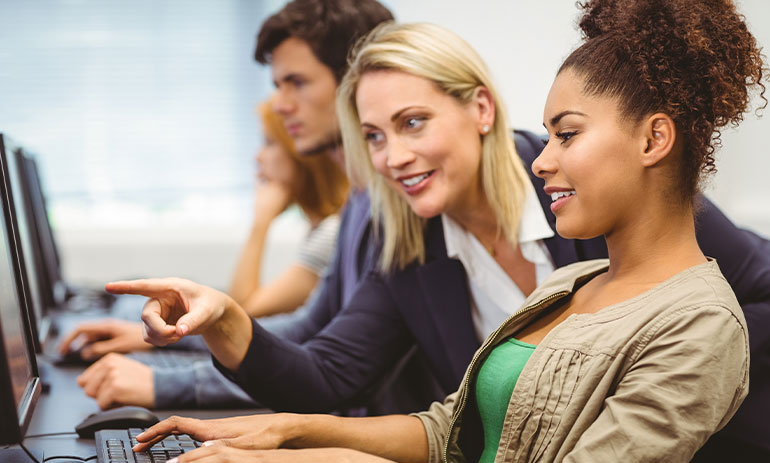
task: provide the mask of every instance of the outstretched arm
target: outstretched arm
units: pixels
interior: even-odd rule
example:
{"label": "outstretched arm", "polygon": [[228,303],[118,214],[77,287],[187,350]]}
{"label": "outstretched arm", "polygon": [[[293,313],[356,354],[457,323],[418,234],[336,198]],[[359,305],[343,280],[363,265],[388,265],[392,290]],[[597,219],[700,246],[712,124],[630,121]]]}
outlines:
{"label": "outstretched arm", "polygon": [[329,411],[344,405],[351,399],[361,395],[391,368],[411,346],[413,339],[385,285],[376,274],[364,279],[348,305],[331,319],[327,326],[303,343],[299,344],[271,334],[252,321],[234,301],[220,292],[181,279],[143,280],[108,284],[107,289],[116,292],[132,292],[153,298],[146,305],[143,315],[148,340],[161,345],[175,341],[187,334],[202,334],[214,357],[245,391],[260,403],[276,410],[310,412]]}
{"label": "outstretched arm", "polygon": [[107,291],[118,294],[134,294],[143,295],[150,298],[142,312],[145,340],[155,345],[161,346],[173,343],[187,335],[201,334],[204,340],[214,356],[222,365],[231,370],[237,369],[246,353],[252,334],[250,318],[242,308],[229,296],[213,289],[180,278],[166,278],[128,281],[108,283],[106,287]]}
{"label": "outstretched arm", "polygon": [[429,458],[426,433],[420,419],[411,416],[399,415],[364,418],[347,418],[325,415],[266,414],[215,420],[201,420],[177,417],[172,417],[153,426],[137,437],[139,443],[134,451],[143,451],[170,434],[187,434],[206,443],[203,449],[188,453],[190,459],[194,460],[199,456],[230,448],[254,451],[258,450],[282,448],[342,448],[355,450],[388,459],[403,462],[424,462]]}

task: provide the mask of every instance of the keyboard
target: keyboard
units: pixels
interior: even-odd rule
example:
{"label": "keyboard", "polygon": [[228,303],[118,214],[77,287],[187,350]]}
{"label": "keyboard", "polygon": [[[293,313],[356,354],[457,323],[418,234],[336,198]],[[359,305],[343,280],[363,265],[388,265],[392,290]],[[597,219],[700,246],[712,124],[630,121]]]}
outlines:
{"label": "keyboard", "polygon": [[136,437],[145,430],[137,428],[132,428],[125,430],[107,430],[97,431],[95,435],[97,455],[97,462],[102,463],[158,463],[165,462],[186,452],[199,447],[201,443],[186,435],[172,435],[157,443],[146,452],[134,453],[132,447],[137,444]]}
{"label": "keyboard", "polygon": [[165,368],[178,368],[183,367],[190,368],[192,364],[198,361],[206,361],[211,362],[211,354],[203,351],[195,351],[154,349],[151,351],[139,351],[128,354],[126,356],[152,367]]}

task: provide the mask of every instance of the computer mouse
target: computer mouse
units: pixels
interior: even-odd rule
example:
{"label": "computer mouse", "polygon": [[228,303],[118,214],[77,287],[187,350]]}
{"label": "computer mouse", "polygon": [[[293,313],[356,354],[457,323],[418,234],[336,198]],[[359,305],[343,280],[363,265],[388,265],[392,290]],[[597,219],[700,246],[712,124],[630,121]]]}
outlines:
{"label": "computer mouse", "polygon": [[75,427],[75,430],[81,438],[94,438],[95,432],[100,430],[109,429],[146,428],[158,423],[159,419],[151,412],[145,408],[133,406],[126,406],[99,412],[90,415]]}
{"label": "computer mouse", "polygon": [[93,363],[95,360],[85,360],[81,355],[82,348],[78,350],[71,350],[64,354],[54,358],[53,363],[57,366],[87,366]]}

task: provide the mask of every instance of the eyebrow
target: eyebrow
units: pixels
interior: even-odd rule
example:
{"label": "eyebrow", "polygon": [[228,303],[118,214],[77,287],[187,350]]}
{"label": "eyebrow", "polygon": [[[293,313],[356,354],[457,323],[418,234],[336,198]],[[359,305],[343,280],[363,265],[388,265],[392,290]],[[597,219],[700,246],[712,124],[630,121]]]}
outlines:
{"label": "eyebrow", "polygon": [[278,79],[273,79],[273,84],[276,88],[280,82],[297,81],[295,80],[301,79],[301,75],[297,73],[290,73],[285,75]]}
{"label": "eyebrow", "polygon": [[578,111],[570,110],[566,110],[559,113],[550,119],[550,125],[553,126],[557,125],[562,118],[568,115],[572,115],[587,116],[587,114]]}
{"label": "eyebrow", "polygon": [[418,108],[420,106],[414,105],[416,106],[408,106],[404,108],[403,108],[395,113],[390,118],[391,122],[395,122],[398,118],[400,118],[403,113],[409,110],[414,108]]}
{"label": "eyebrow", "polygon": [[[417,108],[421,108],[421,106],[417,105],[413,105],[415,106],[408,106],[401,109],[395,113],[390,117],[391,122],[395,122],[396,120],[400,118],[403,113],[411,109]],[[366,126],[377,127],[373,124],[369,123],[365,121],[362,121],[361,124],[362,127]]]}

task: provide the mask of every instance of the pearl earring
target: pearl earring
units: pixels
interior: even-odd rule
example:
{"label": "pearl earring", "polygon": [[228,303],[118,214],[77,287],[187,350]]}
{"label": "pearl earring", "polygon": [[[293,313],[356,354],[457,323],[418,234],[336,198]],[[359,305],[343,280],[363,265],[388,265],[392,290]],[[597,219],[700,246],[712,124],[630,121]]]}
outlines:
{"label": "pearl earring", "polygon": [[490,126],[487,124],[486,124],[482,126],[482,134],[487,134],[490,130]]}

